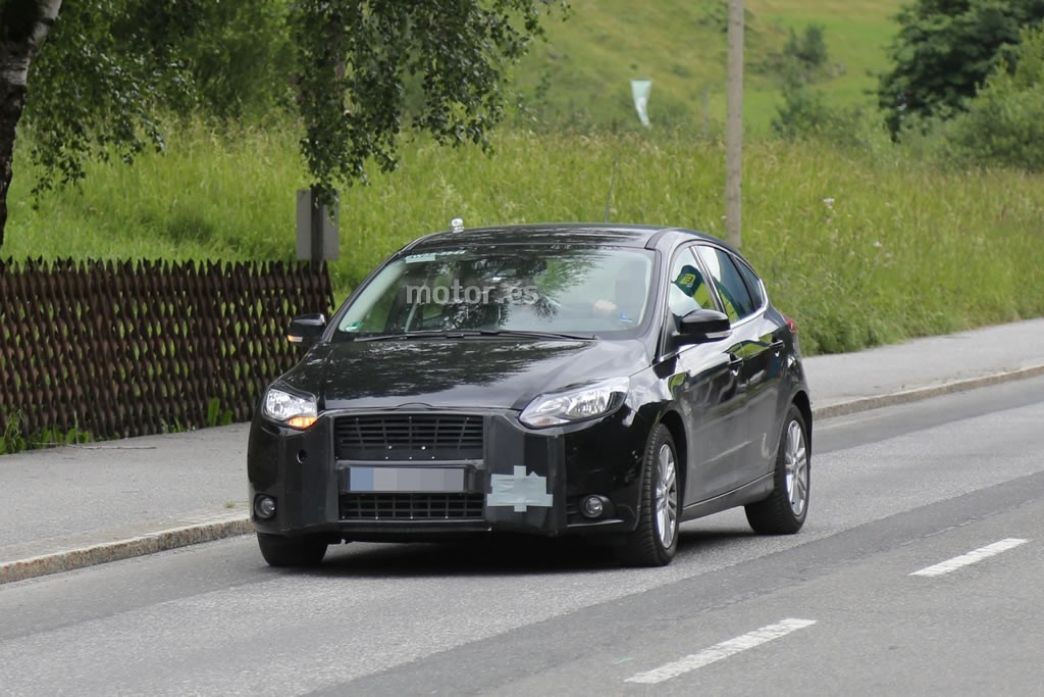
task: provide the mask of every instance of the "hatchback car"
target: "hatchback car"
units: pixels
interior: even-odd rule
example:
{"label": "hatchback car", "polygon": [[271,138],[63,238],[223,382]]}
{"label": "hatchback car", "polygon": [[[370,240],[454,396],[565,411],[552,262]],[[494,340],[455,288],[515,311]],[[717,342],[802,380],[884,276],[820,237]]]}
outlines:
{"label": "hatchback car", "polygon": [[309,565],[321,562],[329,544],[350,541],[417,541],[509,530],[543,536],[588,535],[612,543],[624,562],[636,565],[666,565],[677,552],[680,522],[741,505],[757,533],[785,534],[798,532],[808,513],[812,414],[793,323],[770,304],[763,282],[742,255],[716,238],[683,229],[636,226],[574,224],[486,228],[437,233],[416,240],[389,257],[327,321],[322,315],[298,317],[288,337],[307,349],[299,363],[266,389],[251,428],[247,465],[260,552],[272,566]]}

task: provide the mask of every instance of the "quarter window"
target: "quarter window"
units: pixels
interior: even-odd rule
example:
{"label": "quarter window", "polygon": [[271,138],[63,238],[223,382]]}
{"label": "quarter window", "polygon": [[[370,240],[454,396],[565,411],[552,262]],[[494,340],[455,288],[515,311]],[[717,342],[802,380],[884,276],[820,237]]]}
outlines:
{"label": "quarter window", "polygon": [[724,251],[714,247],[698,246],[698,254],[704,262],[713,283],[724,306],[725,312],[731,321],[735,322],[752,314],[756,307],[738,270],[730,255]]}
{"label": "quarter window", "polygon": [[755,309],[762,306],[765,300],[761,282],[755,272],[746,264],[741,260],[736,259],[736,264],[743,279],[751,295]]}

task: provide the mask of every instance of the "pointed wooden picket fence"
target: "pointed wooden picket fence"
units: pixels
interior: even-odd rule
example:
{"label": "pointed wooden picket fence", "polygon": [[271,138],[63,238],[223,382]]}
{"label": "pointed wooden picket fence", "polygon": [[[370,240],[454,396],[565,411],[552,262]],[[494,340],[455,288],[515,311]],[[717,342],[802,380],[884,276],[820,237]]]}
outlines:
{"label": "pointed wooden picket fence", "polygon": [[326,265],[280,263],[40,261],[0,262],[0,434],[12,423],[25,437],[46,430],[63,433],[73,428],[97,438],[127,437],[206,425],[209,410],[216,404],[238,421],[250,419],[264,385],[291,366],[297,358],[295,348],[286,341],[286,329],[293,315],[329,311],[333,300]]}

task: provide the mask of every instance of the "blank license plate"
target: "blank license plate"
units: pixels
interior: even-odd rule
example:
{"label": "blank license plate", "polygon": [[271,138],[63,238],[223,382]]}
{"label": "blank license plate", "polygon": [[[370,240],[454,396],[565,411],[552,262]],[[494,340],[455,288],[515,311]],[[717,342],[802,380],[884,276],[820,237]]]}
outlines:
{"label": "blank license plate", "polygon": [[464,492],[464,470],[459,468],[373,467],[349,467],[348,490],[352,492],[372,492],[377,493],[410,492],[428,493],[437,492]]}

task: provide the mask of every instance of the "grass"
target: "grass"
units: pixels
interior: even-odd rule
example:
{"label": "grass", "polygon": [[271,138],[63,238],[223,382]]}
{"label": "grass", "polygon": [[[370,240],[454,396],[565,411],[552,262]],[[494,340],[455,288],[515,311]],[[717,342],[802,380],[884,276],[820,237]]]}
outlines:
{"label": "grass", "polygon": [[[686,3],[677,0],[637,3],[622,0],[571,0],[572,13],[568,21],[547,21],[547,42],[536,46],[517,71],[516,80],[543,123],[640,129],[631,100],[629,80],[636,77],[653,79],[649,110],[655,128],[697,128],[715,132],[724,121],[726,36],[721,23],[723,3],[707,0]],[[809,23],[824,26],[830,61],[830,77],[817,82],[830,106],[874,106],[877,99],[868,93],[877,85],[874,75],[887,69],[886,48],[899,26],[893,21],[903,0],[747,0],[748,28],[746,39],[745,121],[753,133],[767,132],[779,101],[780,82],[768,66],[786,42],[790,28],[800,33]],[[542,99],[532,98],[542,79],[550,80],[550,87]]]}
{"label": "grass", "polygon": [[[800,322],[806,352],[832,352],[1044,314],[1044,176],[1010,171],[942,171],[882,142],[873,152],[842,151],[825,145],[752,140],[745,153],[744,251],[767,280],[774,303]],[[376,174],[371,185],[346,191],[341,212],[342,258],[331,266],[339,299],[389,253],[423,232],[445,228],[452,217],[461,215],[469,225],[557,220],[601,220],[614,161],[618,171],[609,214],[613,221],[681,225],[723,235],[722,207],[723,153],[720,144],[662,134],[542,135],[514,131],[498,134],[493,158],[473,149],[445,150],[421,138],[404,143],[401,171],[391,176]],[[232,138],[218,137],[197,126],[172,134],[169,155],[146,155],[133,166],[93,164],[83,187],[47,196],[34,212],[29,194],[33,173],[24,158],[18,158],[4,257],[46,257],[290,259],[294,249],[294,190],[305,183],[291,131],[249,131]]]}

